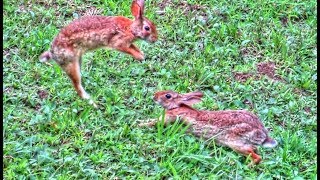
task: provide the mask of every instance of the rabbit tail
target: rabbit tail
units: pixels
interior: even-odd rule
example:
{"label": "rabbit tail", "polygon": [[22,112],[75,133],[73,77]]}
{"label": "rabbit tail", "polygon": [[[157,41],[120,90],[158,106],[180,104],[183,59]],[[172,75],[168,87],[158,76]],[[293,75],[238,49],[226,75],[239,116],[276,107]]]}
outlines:
{"label": "rabbit tail", "polygon": [[269,137],[267,137],[267,139],[263,142],[262,146],[268,148],[272,148],[276,147],[278,143],[277,142],[277,141]]}
{"label": "rabbit tail", "polygon": [[40,60],[40,62],[46,62],[50,60],[51,58],[52,60],[52,53],[49,51],[45,51],[45,52],[41,54],[39,58]]}

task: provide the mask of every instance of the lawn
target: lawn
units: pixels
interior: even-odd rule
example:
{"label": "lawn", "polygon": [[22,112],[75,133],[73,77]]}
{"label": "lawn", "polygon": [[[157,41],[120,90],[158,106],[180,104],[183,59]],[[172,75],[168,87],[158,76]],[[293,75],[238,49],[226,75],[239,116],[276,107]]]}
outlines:
{"label": "lawn", "polygon": [[[106,15],[122,15],[132,18],[130,11],[131,0],[53,1],[6,1],[4,2],[3,21],[3,170],[5,179],[169,179],[317,179],[317,173],[317,101],[317,40],[317,6],[316,1],[303,0],[231,0],[181,1],[177,0],[145,1],[145,15],[158,26],[159,39],[154,45],[143,41],[136,41],[137,46],[146,54],[146,59],[141,62],[135,61],[131,56],[107,49],[101,49],[84,54],[82,65],[82,82],[86,90],[93,98],[99,107],[95,109],[85,101],[79,98],[66,75],[55,62],[51,61],[51,66],[39,62],[38,56],[48,49],[52,40],[63,26],[90,11]],[[251,168],[247,166],[250,160],[225,147],[217,146],[212,142],[197,138],[184,132],[185,128],[177,123],[164,127],[160,124],[152,128],[139,128],[137,123],[152,118],[158,118],[164,110],[151,99],[155,91],[170,89],[183,93],[199,90],[204,93],[203,101],[194,107],[204,110],[246,109],[258,115],[279,145],[273,149],[258,148],[262,159],[261,164]]]}

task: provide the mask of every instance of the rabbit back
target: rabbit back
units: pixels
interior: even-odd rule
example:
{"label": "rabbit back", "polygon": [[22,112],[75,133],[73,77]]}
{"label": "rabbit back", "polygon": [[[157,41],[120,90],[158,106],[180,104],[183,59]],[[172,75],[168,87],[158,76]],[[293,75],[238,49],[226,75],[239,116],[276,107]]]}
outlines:
{"label": "rabbit back", "polygon": [[224,110],[222,111],[202,111],[202,112],[199,117],[199,120],[208,120],[209,125],[210,124],[214,124],[221,128],[230,127],[236,126],[240,124],[247,124],[248,127],[255,129],[260,129],[265,132],[267,132],[267,131],[264,127],[264,126],[258,117],[252,113],[248,111],[244,110]]}
{"label": "rabbit back", "polygon": [[230,144],[230,142],[234,142],[248,144],[261,145],[265,142],[268,137],[268,133],[261,122],[258,117],[251,113],[247,111],[241,110],[227,110],[225,111],[200,111],[198,118],[192,118],[197,120],[193,122],[193,130],[194,134],[208,138],[214,138],[218,142],[222,144]]}
{"label": "rabbit back", "polygon": [[124,17],[118,16],[111,17],[105,16],[86,16],[72,22],[61,30],[57,37],[53,40],[52,49],[57,49],[66,48],[72,50],[78,50],[84,52],[88,50],[94,49],[105,46],[112,47],[122,43],[130,43],[135,39],[134,35],[126,31],[132,22],[130,19]]}

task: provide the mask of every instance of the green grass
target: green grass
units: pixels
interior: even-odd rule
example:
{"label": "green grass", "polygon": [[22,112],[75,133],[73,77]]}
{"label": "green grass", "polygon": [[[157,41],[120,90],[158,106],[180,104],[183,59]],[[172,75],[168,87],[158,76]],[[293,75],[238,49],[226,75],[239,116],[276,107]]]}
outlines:
{"label": "green grass", "polygon": [[[130,56],[104,49],[88,53],[83,57],[82,74],[82,81],[85,88],[99,105],[99,109],[95,109],[78,97],[69,80],[54,61],[51,67],[39,62],[38,57],[41,53],[49,48],[51,42],[61,27],[83,13],[89,7],[100,9],[104,15],[123,15],[131,17],[129,5],[132,1],[91,1],[83,2],[78,0],[71,2],[60,1],[48,3],[42,1],[4,2],[3,59],[3,100],[4,104],[3,121],[3,167],[5,179],[73,179],[77,178],[136,179],[161,179],[165,178],[186,179],[316,179],[317,163],[316,93],[317,85],[316,1],[282,0],[200,1],[188,0],[189,6],[176,0],[146,2],[146,15],[157,24],[160,38],[156,44],[150,44],[142,41],[136,42],[146,55],[146,60],[141,63],[133,60]],[[263,159],[261,164],[253,168],[246,167],[250,160],[225,147],[215,146],[213,142],[208,142],[185,133],[185,129],[177,123],[167,127],[137,128],[138,121],[159,117],[164,111],[152,101],[154,91],[170,89],[183,93],[198,90],[205,92],[204,101],[195,107],[202,109],[214,110],[231,109],[248,109],[259,116],[274,138],[280,143],[275,149],[258,149]],[[275,62],[275,72],[282,80],[274,80],[258,72],[256,68],[259,62]],[[237,80],[233,72],[252,73],[252,77],[243,82]]]}

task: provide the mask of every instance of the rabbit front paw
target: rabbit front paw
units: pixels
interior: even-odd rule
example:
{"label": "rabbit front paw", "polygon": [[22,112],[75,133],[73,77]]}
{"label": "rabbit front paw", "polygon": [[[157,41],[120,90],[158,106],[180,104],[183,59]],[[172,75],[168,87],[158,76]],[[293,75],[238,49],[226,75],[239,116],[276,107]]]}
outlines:
{"label": "rabbit front paw", "polygon": [[142,61],[145,59],[144,53],[140,52],[136,54],[135,54],[134,58],[137,60]]}

